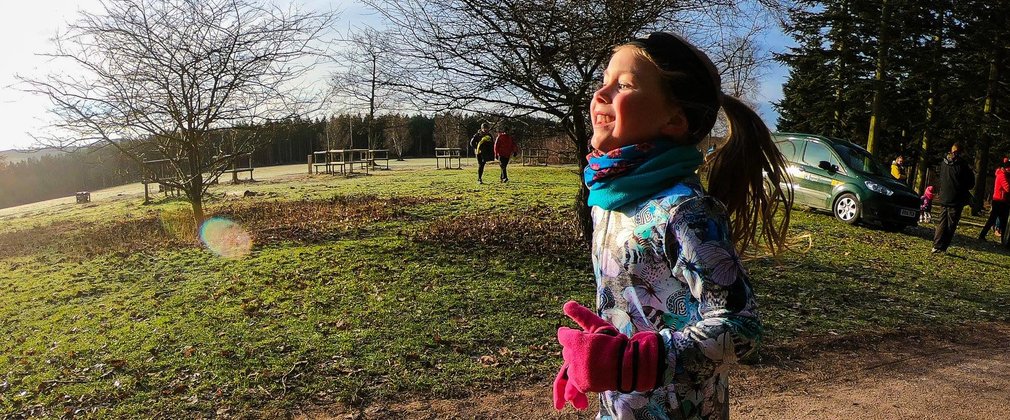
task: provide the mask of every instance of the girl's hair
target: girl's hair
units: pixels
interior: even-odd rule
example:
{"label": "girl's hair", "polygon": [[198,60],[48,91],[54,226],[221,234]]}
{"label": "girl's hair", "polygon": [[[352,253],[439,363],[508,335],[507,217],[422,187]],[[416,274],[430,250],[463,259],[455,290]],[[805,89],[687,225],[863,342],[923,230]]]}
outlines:
{"label": "girl's hair", "polygon": [[[666,95],[672,102],[681,107],[688,123],[687,141],[694,145],[700,143],[714,127],[721,106],[728,120],[729,130],[726,141],[707,162],[704,169],[709,171],[708,192],[727,206],[731,221],[732,238],[739,251],[744,252],[752,245],[764,243],[773,255],[784,249],[792,202],[791,191],[782,189],[781,185],[788,182],[785,160],[774,144],[768,128],[754,111],[738,99],[721,93],[721,79],[712,61],[702,52],[679,36],[667,33],[654,33],[618,47],[614,51],[631,47],[659,68]],[[783,215],[776,221],[776,214],[781,210]]]}

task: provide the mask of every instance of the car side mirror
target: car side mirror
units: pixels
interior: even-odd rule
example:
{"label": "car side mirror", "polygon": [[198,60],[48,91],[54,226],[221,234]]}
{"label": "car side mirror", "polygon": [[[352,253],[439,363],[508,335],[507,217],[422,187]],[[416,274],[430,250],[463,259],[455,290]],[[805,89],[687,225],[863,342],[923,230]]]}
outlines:
{"label": "car side mirror", "polygon": [[837,166],[833,165],[827,161],[821,161],[819,162],[818,167],[823,170],[831,172],[835,172],[838,170]]}

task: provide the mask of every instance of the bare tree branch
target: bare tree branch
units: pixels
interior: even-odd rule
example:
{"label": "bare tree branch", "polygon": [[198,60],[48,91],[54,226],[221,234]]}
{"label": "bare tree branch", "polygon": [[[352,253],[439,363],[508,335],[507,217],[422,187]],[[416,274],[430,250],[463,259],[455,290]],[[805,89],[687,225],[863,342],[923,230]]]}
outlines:
{"label": "bare tree branch", "polygon": [[55,50],[44,55],[62,65],[60,72],[37,78],[21,77],[26,91],[48,97],[56,121],[45,136],[36,137],[49,147],[65,148],[105,142],[138,162],[154,158],[168,159],[175,176],[164,184],[182,189],[193,206],[195,218],[202,221],[202,199],[210,182],[220,176],[229,162],[222,152],[223,133],[231,133],[228,148],[231,154],[251,152],[260,140],[254,133],[234,134],[236,127],[267,123],[317,109],[321,104],[319,95],[297,84],[324,54],[317,41],[335,20],[334,13],[282,9],[264,0],[102,0],[100,13],[83,12],[54,41]]}
{"label": "bare tree branch", "polygon": [[[700,45],[705,51],[710,46],[730,48],[727,53],[714,56],[732,62],[731,79],[742,81],[739,91],[752,87],[748,83],[754,73],[746,69],[757,62],[744,56],[755,51],[749,38],[723,28],[738,28],[740,24],[731,20],[751,11],[736,0],[581,0],[567,1],[545,0],[363,0],[387,19],[390,25],[390,42],[399,54],[395,73],[401,77],[389,82],[389,87],[405,93],[419,109],[439,112],[449,110],[495,114],[513,114],[551,116],[563,126],[584,166],[589,138],[588,103],[614,46],[648,32],[660,30],[679,32],[691,39],[709,40]],[[580,221],[587,232],[588,213],[580,198]],[[763,0],[756,10],[786,4],[779,0]],[[451,134],[450,124],[444,127],[436,117],[436,129]],[[736,42],[724,42],[728,33],[734,34]]]}

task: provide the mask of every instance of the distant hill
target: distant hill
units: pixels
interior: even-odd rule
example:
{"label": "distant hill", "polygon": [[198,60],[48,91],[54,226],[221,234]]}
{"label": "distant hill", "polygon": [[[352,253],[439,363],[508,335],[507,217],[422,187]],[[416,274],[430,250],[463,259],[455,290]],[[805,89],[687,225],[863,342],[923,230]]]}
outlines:
{"label": "distant hill", "polygon": [[9,163],[16,163],[25,160],[34,158],[37,159],[44,156],[59,155],[67,152],[52,148],[43,148],[41,149],[15,150],[10,150],[0,151],[0,156],[5,161]]}

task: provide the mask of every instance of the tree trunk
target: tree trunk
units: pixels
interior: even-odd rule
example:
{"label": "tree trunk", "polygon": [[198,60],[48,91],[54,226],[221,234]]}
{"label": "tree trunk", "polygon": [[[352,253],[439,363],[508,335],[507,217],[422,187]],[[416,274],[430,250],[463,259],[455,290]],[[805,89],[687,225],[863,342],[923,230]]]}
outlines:
{"label": "tree trunk", "polygon": [[195,223],[197,235],[199,234],[199,230],[205,218],[204,212],[202,204],[202,195],[197,192],[195,196],[190,197],[190,200],[193,212],[193,216]]}
{"label": "tree trunk", "polygon": [[589,149],[589,134],[584,115],[583,107],[578,107],[571,115],[575,115],[571,123],[571,130],[570,137],[575,147],[580,169],[578,173],[580,188],[575,201],[575,207],[577,215],[577,222],[581,232],[584,243],[588,244],[592,240],[593,226],[591,210],[588,204],[589,189],[581,179],[584,168],[588,165],[587,156]]}
{"label": "tree trunk", "polygon": [[376,81],[377,63],[377,56],[372,56],[372,73],[369,100],[368,133],[368,145],[367,149],[371,150],[374,146],[375,137],[374,130],[374,118],[376,107],[375,100],[377,79]]}
{"label": "tree trunk", "polygon": [[932,81],[929,92],[929,96],[927,100],[926,117],[925,126],[922,135],[915,182],[916,191],[922,194],[925,190],[927,182],[927,170],[929,165],[926,159],[931,145],[932,129],[934,121],[935,97],[935,88]]}
{"label": "tree trunk", "polygon": [[983,112],[983,123],[980,129],[980,142],[975,157],[974,165],[976,180],[973,194],[972,213],[976,215],[981,212],[985,199],[988,161],[994,128],[994,120],[992,112],[994,96],[996,92],[998,80],[998,65],[1001,57],[1000,50],[997,50],[990,61],[986,94]]}
{"label": "tree trunk", "polygon": [[889,13],[888,0],[883,0],[881,12],[878,41],[878,53],[874,81],[874,91],[871,109],[870,125],[867,140],[867,151],[874,155],[878,155],[878,149],[877,145],[879,128],[879,122],[885,86],[884,80],[886,71],[886,59],[890,41],[887,35],[888,22],[890,21]]}
{"label": "tree trunk", "polygon": [[198,145],[202,143],[202,138],[191,141],[187,151],[188,165],[188,173],[184,175],[189,179],[185,184],[185,193],[192,206],[193,216],[195,223],[195,234],[199,237],[199,230],[205,217],[202,202],[204,182],[202,171],[201,157]]}
{"label": "tree trunk", "polygon": [[[935,120],[935,116],[937,93],[939,89],[940,77],[935,71],[930,75],[929,94],[927,101],[925,126],[923,130],[915,182],[916,191],[923,195],[928,183],[928,171],[929,163],[927,159],[931,145]],[[940,10],[940,21],[936,28],[936,32],[933,37],[932,54],[933,65],[939,67],[941,62],[941,49],[946,21],[946,10]]]}

